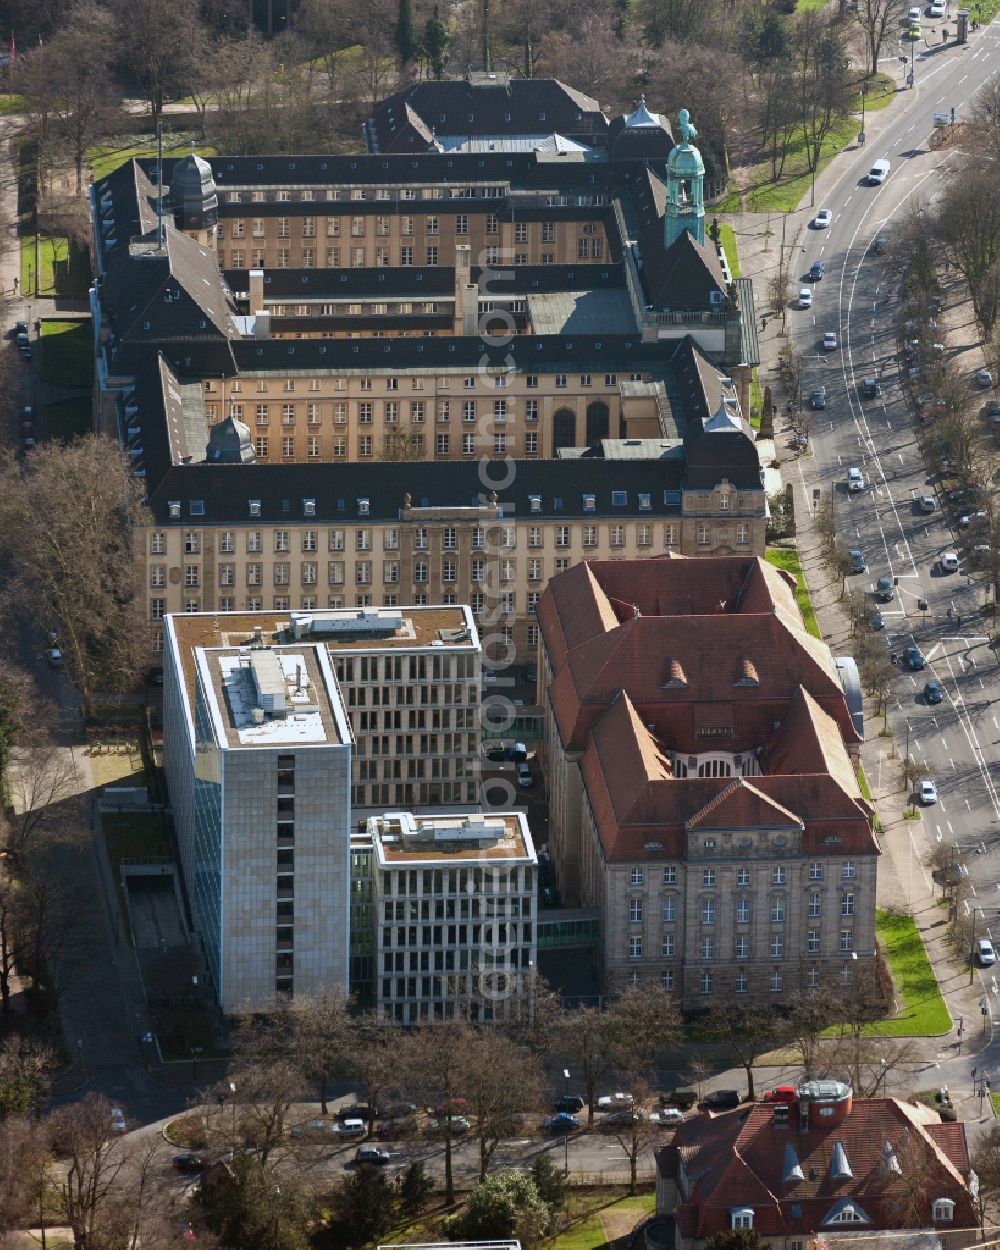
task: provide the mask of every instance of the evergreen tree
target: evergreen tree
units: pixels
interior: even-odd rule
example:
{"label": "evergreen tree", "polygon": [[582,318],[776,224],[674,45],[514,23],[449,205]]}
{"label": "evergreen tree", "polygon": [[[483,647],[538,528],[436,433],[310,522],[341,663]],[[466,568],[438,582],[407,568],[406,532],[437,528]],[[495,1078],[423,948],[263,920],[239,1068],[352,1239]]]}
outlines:
{"label": "evergreen tree", "polygon": [[401,66],[407,65],[415,57],[417,49],[414,31],[411,0],[399,0],[396,33],[396,44]]}
{"label": "evergreen tree", "polygon": [[446,51],[450,40],[446,27],[439,17],[438,6],[435,5],[432,17],[428,19],[425,27],[424,46],[429,65],[435,79],[440,80],[443,76]]}

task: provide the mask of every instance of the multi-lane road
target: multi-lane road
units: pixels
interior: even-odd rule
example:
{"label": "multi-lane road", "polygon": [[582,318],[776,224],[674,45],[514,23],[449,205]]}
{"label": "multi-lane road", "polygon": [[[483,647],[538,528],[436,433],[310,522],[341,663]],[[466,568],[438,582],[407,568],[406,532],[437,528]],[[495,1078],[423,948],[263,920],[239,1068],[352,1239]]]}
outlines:
{"label": "multi-lane road", "polygon": [[[925,672],[899,672],[891,712],[896,743],[923,763],[937,782],[939,801],[926,810],[925,823],[931,838],[969,848],[968,867],[985,923],[1000,936],[1000,672],[979,612],[984,588],[963,571],[945,574],[936,567],[939,554],[956,546],[942,499],[930,515],[920,512],[918,498],[934,491],[936,480],[917,447],[898,349],[901,298],[898,261],[893,258],[892,240],[909,214],[939,195],[956,155],[951,146],[931,147],[934,113],[952,113],[961,121],[974,94],[1000,68],[1000,19],[961,47],[917,44],[915,88],[893,106],[877,136],[840,159],[817,188],[816,206],[833,212],[829,229],[804,228],[792,281],[814,287],[813,308],[790,313],[794,343],[805,360],[803,394],[823,383],[829,396],[827,409],[812,414],[811,439],[820,486],[834,494],[841,543],[863,551],[869,570],[851,580],[870,592],[881,575],[898,579],[894,600],[882,607],[887,645],[896,655],[915,642],[928,659]],[[890,162],[891,172],[882,186],[866,186],[866,173],[879,158]],[[944,702],[929,706],[922,694],[926,679],[937,678],[944,690]],[[972,344],[971,318],[965,316],[962,332],[948,337],[948,351]],[[850,465],[862,468],[865,490],[848,495],[845,479]],[[825,262],[825,276],[813,285],[801,281],[815,259]],[[881,395],[863,399],[862,379],[881,377]],[[820,343],[828,330],[837,334],[838,349],[823,353]],[[886,255],[876,254],[875,239],[888,238]],[[970,403],[987,397],[975,392],[970,373]]]}

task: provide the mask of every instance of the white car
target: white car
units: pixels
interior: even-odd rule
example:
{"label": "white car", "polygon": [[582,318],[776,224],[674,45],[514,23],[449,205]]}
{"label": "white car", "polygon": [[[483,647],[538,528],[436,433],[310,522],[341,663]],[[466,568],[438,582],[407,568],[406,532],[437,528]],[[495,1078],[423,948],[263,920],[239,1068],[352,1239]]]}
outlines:
{"label": "white car", "polygon": [[825,209],[821,209],[814,218],[813,223],[814,227],[818,229],[824,229],[829,227],[832,222],[832,214],[831,210]]}
{"label": "white car", "polygon": [[799,290],[798,303],[800,309],[809,309],[812,305],[812,291],[808,288],[803,288]]}
{"label": "white car", "polygon": [[648,1118],[650,1123],[659,1127],[673,1127],[682,1123],[684,1119],[683,1112],[677,1108],[665,1108],[651,1113]]}
{"label": "white car", "polygon": [[838,342],[836,333],[832,332],[826,332],[823,337],[823,348],[827,351],[835,350],[837,348]]}
{"label": "white car", "polygon": [[992,966],[996,963],[996,953],[992,943],[989,939],[983,938],[978,941],[977,946],[977,958],[981,967]]}
{"label": "white car", "polygon": [[862,473],[860,469],[856,467],[849,467],[847,475],[847,488],[849,493],[857,493],[863,491],[864,487],[864,481]]}
{"label": "white car", "polygon": [[933,19],[939,19],[945,17],[945,6],[941,3],[932,3],[927,10],[928,16]]}
{"label": "white car", "polygon": [[936,803],[938,797],[935,783],[932,779],[924,778],[920,784],[920,800],[923,805],[932,805]]}
{"label": "white car", "polygon": [[959,558],[956,552],[952,551],[946,551],[940,556],[939,563],[942,572],[950,573],[959,571]]}
{"label": "white car", "polygon": [[911,6],[908,11],[908,22],[919,22],[921,17],[921,8],[918,6]]}
{"label": "white car", "polygon": [[603,1112],[632,1108],[634,1104],[634,1098],[632,1094],[627,1092],[616,1092],[616,1093],[599,1097],[596,1104],[597,1110]]}

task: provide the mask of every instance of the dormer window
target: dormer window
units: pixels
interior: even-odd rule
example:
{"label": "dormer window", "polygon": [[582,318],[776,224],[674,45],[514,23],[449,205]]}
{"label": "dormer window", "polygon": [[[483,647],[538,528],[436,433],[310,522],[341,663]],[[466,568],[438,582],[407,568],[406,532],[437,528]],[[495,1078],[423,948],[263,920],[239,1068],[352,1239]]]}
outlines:
{"label": "dormer window", "polygon": [[303,512],[305,516],[315,516],[316,512],[316,503],[315,499],[303,499]]}
{"label": "dormer window", "polygon": [[529,498],[529,508],[531,512],[536,513],[541,512],[542,506],[542,497],[538,495],[531,495]]}
{"label": "dormer window", "polygon": [[205,516],[205,504],[203,500],[191,500],[189,507],[191,516]]}
{"label": "dormer window", "polygon": [[726,511],[730,510],[730,504],[731,496],[729,491],[724,489],[720,491],[719,498],[719,505],[720,511]]}
{"label": "dormer window", "polygon": [[952,1222],[954,1219],[955,1201],[947,1198],[937,1198],[932,1205],[932,1217],[935,1222]]}
{"label": "dormer window", "polygon": [[583,508],[585,512],[593,512],[596,508],[596,496],[592,494],[587,494],[583,496]]}
{"label": "dormer window", "polygon": [[365,516],[369,515],[370,509],[370,500],[367,498],[358,498],[358,515]]}
{"label": "dormer window", "polygon": [[251,516],[261,516],[261,500],[248,500],[249,508],[249,512]]}
{"label": "dormer window", "polygon": [[730,1213],[731,1221],[731,1229],[736,1230],[749,1230],[753,1229],[753,1209],[748,1207],[736,1207],[731,1209]]}
{"label": "dormer window", "polygon": [[168,511],[170,519],[180,519],[181,515],[181,501],[169,501],[168,506]]}

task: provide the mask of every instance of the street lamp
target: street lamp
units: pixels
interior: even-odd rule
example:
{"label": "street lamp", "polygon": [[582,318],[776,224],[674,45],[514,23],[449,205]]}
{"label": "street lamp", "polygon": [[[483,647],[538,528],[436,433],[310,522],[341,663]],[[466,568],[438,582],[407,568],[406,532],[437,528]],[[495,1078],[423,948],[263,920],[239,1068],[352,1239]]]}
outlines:
{"label": "street lamp", "polygon": [[863,146],[865,142],[865,107],[867,87],[867,82],[863,82],[860,89],[861,103],[861,129],[859,137],[859,143]]}
{"label": "street lamp", "polygon": [[[568,1177],[568,1145],[569,1135],[566,1131],[564,1134],[564,1175]],[[564,1094],[568,1097],[568,1085],[570,1077],[570,1071],[564,1068]]]}

